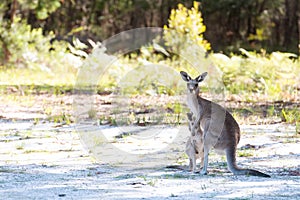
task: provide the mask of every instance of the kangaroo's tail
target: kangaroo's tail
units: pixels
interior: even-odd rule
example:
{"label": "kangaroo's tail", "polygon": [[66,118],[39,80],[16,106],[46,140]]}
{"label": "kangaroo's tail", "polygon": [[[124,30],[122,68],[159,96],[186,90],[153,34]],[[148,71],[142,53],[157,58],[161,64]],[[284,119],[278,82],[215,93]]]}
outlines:
{"label": "kangaroo's tail", "polygon": [[272,176],[269,175],[256,170],[250,169],[240,169],[245,172],[245,175],[249,175],[263,177],[269,178]]}
{"label": "kangaroo's tail", "polygon": [[169,169],[176,169],[186,171],[188,167],[186,167],[178,165],[169,165],[164,168]]}
{"label": "kangaroo's tail", "polygon": [[228,168],[233,174],[238,175],[249,175],[253,176],[268,177],[272,177],[269,175],[256,170],[250,169],[243,169],[239,168],[236,164],[235,149],[227,149],[226,152],[226,156],[227,160]]}

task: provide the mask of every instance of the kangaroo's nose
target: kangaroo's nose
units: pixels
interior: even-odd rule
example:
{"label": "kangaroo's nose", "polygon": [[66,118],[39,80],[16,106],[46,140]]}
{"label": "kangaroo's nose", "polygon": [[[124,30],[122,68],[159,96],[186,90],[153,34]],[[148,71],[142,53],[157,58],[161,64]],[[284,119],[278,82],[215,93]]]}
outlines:
{"label": "kangaroo's nose", "polygon": [[188,88],[191,92],[192,91],[196,89],[197,88],[193,85],[189,85]]}

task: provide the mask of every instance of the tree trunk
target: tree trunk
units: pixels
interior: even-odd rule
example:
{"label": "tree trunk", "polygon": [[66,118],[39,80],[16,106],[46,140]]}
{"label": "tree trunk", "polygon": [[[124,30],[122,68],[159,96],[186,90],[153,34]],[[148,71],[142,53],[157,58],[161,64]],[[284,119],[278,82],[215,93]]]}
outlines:
{"label": "tree trunk", "polygon": [[11,23],[13,23],[16,11],[17,7],[17,0],[13,0],[11,7],[10,13],[10,17]]}
{"label": "tree trunk", "polygon": [[298,21],[297,17],[298,5],[298,0],[285,0],[285,9],[284,28],[284,40],[283,45],[286,49],[284,50],[291,49],[297,49],[298,47],[294,45],[299,45],[294,43],[296,43],[296,41],[293,41],[292,38],[297,38],[298,36],[298,26],[297,28]]}

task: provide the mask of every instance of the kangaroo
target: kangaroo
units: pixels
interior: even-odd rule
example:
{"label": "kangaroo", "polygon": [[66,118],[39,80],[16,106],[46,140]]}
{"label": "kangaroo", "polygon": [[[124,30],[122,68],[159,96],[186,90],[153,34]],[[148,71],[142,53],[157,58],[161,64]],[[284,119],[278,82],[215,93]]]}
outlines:
{"label": "kangaroo", "polygon": [[185,152],[188,156],[189,158],[189,169],[193,171],[191,172],[196,172],[196,161],[197,159],[201,159],[201,163],[200,168],[203,167],[204,154],[203,153],[203,142],[202,137],[203,135],[201,130],[199,126],[196,127],[196,129],[192,129],[194,122],[192,115],[192,113],[187,113],[187,115],[189,123],[189,129],[191,133],[191,135],[188,139],[186,143],[186,147]]}
{"label": "kangaroo", "polygon": [[192,130],[196,128],[199,124],[203,133],[203,139],[204,161],[202,170],[199,172],[203,175],[207,175],[208,159],[209,152],[213,147],[217,153],[225,153],[227,162],[228,169],[235,175],[248,175],[266,177],[270,177],[270,175],[265,174],[261,172],[251,169],[243,169],[238,167],[236,163],[236,153],[237,145],[240,139],[240,129],[238,124],[231,114],[225,109],[221,106],[215,103],[210,101],[203,98],[199,95],[199,89],[198,84],[204,80],[208,73],[205,72],[194,79],[192,79],[186,72],[182,71],[180,73],[182,78],[187,84],[187,104],[191,111],[195,117],[195,122],[193,125]]}

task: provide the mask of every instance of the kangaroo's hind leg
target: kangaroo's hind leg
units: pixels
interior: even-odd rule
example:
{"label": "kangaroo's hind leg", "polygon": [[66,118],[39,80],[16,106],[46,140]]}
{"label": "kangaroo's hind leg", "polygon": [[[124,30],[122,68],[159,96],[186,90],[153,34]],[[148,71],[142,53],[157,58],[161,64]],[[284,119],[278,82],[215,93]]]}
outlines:
{"label": "kangaroo's hind leg", "polygon": [[208,160],[209,148],[204,145],[204,153],[203,164],[202,164],[203,166],[202,171],[201,169],[200,174],[204,175],[208,175],[207,174]]}
{"label": "kangaroo's hind leg", "polygon": [[204,132],[203,143],[203,156],[201,160],[203,164],[202,163],[203,167],[200,173],[200,174],[205,175],[207,175],[208,161],[209,152],[212,147],[212,143],[210,138],[209,135],[211,133],[207,132],[205,134]]}

